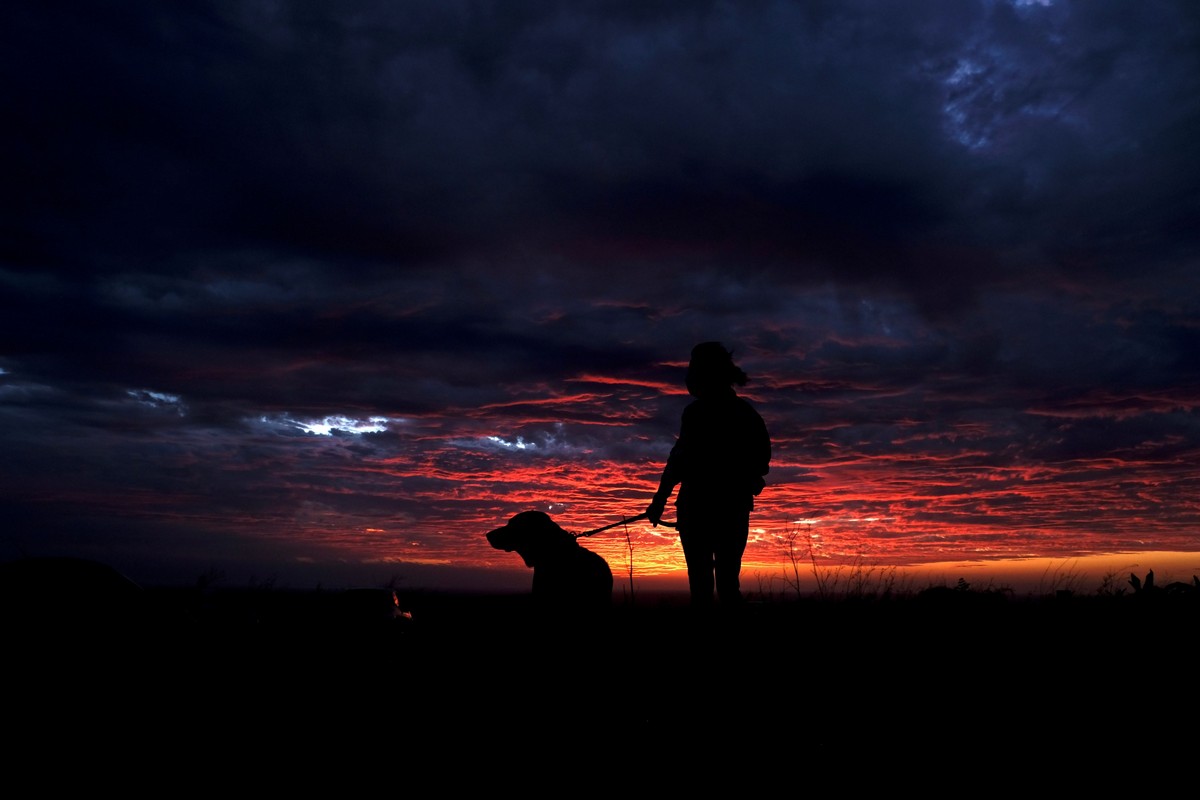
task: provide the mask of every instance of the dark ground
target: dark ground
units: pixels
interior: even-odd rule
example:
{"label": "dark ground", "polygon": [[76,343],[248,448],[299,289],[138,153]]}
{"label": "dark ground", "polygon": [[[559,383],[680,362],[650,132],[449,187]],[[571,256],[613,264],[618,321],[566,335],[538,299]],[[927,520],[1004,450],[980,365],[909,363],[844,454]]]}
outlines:
{"label": "dark ground", "polygon": [[697,618],[677,596],[642,596],[600,620],[550,619],[533,613],[527,597],[401,593],[410,620],[353,620],[329,613],[331,595],[277,591],[213,592],[145,591],[133,606],[91,614],[7,615],[4,662],[10,765],[41,763],[69,752],[104,771],[152,764],[174,775],[212,776],[234,768],[292,776],[305,769],[434,769],[441,778],[532,780],[551,762],[610,771],[593,779],[605,786],[649,768],[663,781],[718,774],[822,775],[938,786],[951,772],[1005,780],[1068,767],[1071,775],[1162,776],[1184,767],[1195,777],[1199,605],[1197,598],[1073,597],[1026,599],[972,592],[885,600],[797,600],[750,604],[739,614]]}

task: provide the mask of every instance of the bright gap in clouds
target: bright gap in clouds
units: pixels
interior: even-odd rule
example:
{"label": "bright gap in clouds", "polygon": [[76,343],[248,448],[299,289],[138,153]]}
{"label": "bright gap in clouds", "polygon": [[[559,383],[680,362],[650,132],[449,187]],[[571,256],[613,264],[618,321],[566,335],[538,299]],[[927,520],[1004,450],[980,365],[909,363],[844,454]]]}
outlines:
{"label": "bright gap in clouds", "polygon": [[515,450],[536,449],[536,444],[530,442],[526,442],[523,437],[519,436],[512,441],[508,441],[498,436],[486,436],[486,440],[506,450]]}
{"label": "bright gap in clouds", "polygon": [[126,390],[126,395],[139,404],[148,407],[158,409],[172,409],[180,416],[185,415],[185,409],[180,396],[167,393],[148,390],[131,390]]}
{"label": "bright gap in clouds", "polygon": [[354,434],[377,433],[388,431],[387,424],[400,421],[385,417],[370,417],[364,420],[335,415],[325,417],[320,420],[297,420],[285,417],[283,422],[309,434],[328,436],[335,432]]}
{"label": "bright gap in clouds", "polygon": [[147,390],[127,390],[127,395],[139,402],[149,405],[177,404],[180,400],[179,396],[166,393]]}

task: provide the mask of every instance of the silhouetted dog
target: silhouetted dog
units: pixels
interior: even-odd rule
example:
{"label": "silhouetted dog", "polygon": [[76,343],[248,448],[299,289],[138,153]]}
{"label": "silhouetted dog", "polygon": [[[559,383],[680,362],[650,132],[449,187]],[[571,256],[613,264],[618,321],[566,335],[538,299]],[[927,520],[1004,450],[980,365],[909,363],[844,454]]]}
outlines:
{"label": "silhouetted dog", "polygon": [[516,514],[505,526],[487,533],[487,539],[494,548],[519,554],[527,566],[534,569],[532,595],[541,608],[558,612],[592,612],[606,609],[611,605],[613,578],[609,565],[603,557],[579,545],[575,537],[556,524],[547,514],[535,510]]}

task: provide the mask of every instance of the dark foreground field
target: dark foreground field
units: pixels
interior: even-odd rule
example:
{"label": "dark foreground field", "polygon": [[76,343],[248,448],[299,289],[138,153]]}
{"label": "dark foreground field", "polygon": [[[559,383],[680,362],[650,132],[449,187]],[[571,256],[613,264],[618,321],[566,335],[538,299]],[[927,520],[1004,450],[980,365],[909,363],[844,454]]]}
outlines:
{"label": "dark foreground field", "polygon": [[148,591],[135,611],[84,618],[7,619],[4,662],[10,766],[66,758],[130,770],[151,764],[184,775],[210,775],[234,767],[279,770],[379,768],[437,771],[448,779],[538,776],[545,763],[571,762],[605,785],[651,765],[661,780],[730,770],[781,775],[816,773],[857,780],[939,781],[968,769],[992,782],[1052,766],[1071,774],[1162,775],[1193,765],[1197,746],[1197,658],[1200,611],[1196,598],[1074,597],[1027,599],[971,593],[878,600],[791,600],[749,604],[740,615],[697,618],[677,596],[640,596],[600,620],[548,619],[532,612],[526,597],[411,593],[400,598],[412,618],[383,623],[330,616],[320,594],[275,591],[214,594]]}

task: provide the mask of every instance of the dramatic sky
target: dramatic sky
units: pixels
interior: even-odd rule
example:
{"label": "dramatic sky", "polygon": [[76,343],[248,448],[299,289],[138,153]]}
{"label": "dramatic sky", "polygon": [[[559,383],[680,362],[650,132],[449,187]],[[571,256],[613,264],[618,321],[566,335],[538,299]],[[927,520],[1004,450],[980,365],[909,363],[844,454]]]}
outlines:
{"label": "dramatic sky", "polygon": [[[695,342],[722,340],[753,379],[742,392],[760,408],[775,442],[771,474],[755,514],[745,577],[751,585],[787,565],[786,553],[891,564],[1130,553],[1200,550],[1200,7],[1192,0],[635,1],[181,2],[8,3],[0,13],[3,121],[0,136],[0,558],[71,553],[108,561],[146,583],[162,576],[333,582],[356,564],[416,585],[472,585],[506,570],[528,582],[517,556],[489,549],[482,535],[518,511],[539,507],[576,533],[644,511],[687,401],[682,369]],[[621,574],[678,571],[683,561],[672,531],[639,523],[586,539]]]}

